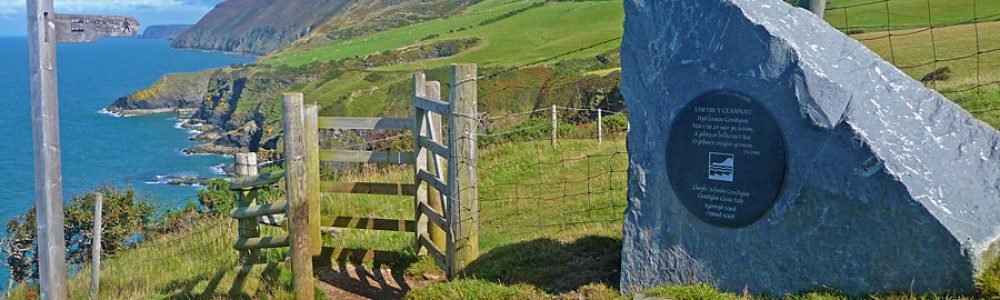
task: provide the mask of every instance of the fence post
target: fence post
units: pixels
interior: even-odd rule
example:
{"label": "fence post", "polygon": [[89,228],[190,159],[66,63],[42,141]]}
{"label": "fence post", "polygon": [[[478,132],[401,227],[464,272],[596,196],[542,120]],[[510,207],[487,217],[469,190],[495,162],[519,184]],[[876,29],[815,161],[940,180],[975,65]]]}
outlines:
{"label": "fence post", "polygon": [[[234,165],[237,178],[258,175],[256,153],[236,153],[234,156],[235,161]],[[244,218],[238,220],[238,238],[243,239],[256,238],[260,237],[259,229],[256,218]],[[239,208],[245,208],[253,205],[259,192],[255,189],[248,191],[241,191],[237,193],[238,200],[237,204]],[[259,260],[260,250],[256,249],[250,249],[252,250],[240,251],[240,261],[249,264],[255,263]]]}
{"label": "fence post", "polygon": [[293,287],[296,299],[314,299],[314,293],[312,259],[310,248],[309,221],[307,175],[307,150],[305,146],[303,107],[303,93],[284,93],[283,98],[283,108],[284,114],[283,121],[285,145],[287,190],[286,195],[289,206],[288,216],[290,237],[290,251],[293,275]]}
{"label": "fence post", "polygon": [[450,118],[449,135],[450,156],[448,160],[448,186],[450,190],[446,208],[452,240],[447,247],[448,277],[451,279],[464,272],[465,267],[479,256],[478,236],[479,214],[477,179],[477,134],[478,130],[477,91],[477,66],[472,64],[452,64],[451,71],[450,104],[452,113]]}
{"label": "fence post", "polygon": [[[442,124],[441,115],[437,114],[428,114],[429,118],[428,132],[431,140],[441,143],[442,135]],[[446,236],[445,229],[435,225],[428,228],[430,240],[439,249],[446,249]],[[441,193],[447,191],[442,191],[432,188],[428,190],[428,195],[427,199],[429,207],[438,212],[445,212]],[[430,161],[428,167],[428,172],[435,176],[442,178],[441,173],[444,169],[441,157],[429,151]],[[435,81],[425,83],[425,93],[428,98],[439,100],[441,99],[441,87],[440,82]]]}
{"label": "fence post", "polygon": [[234,155],[235,163],[235,172],[238,177],[251,176],[258,175],[257,164],[257,157],[256,153],[237,153]]}
{"label": "fence post", "polygon": [[321,218],[320,201],[321,195],[320,184],[320,167],[319,126],[318,119],[319,105],[314,103],[306,106],[304,112],[304,137],[306,152],[307,175],[308,179],[307,183],[308,193],[307,205],[309,213],[309,217],[310,255],[316,256],[321,254],[323,243],[320,229],[321,225]]}
{"label": "fence post", "polygon": [[826,5],[827,0],[800,0],[799,2],[800,6],[804,8],[809,10],[818,16],[818,17],[823,18],[824,16]]}
{"label": "fence post", "polygon": [[94,215],[92,239],[91,241],[92,245],[92,263],[90,291],[90,295],[91,299],[98,299],[100,275],[100,265],[102,249],[102,220],[103,192],[95,193]]}
{"label": "fence post", "polygon": [[[420,138],[428,129],[426,116],[430,113],[414,105],[414,133],[413,137],[414,157],[414,177],[415,179],[421,170],[427,170],[428,161],[427,156],[429,151],[422,146],[420,142]],[[427,250],[423,248],[420,239],[422,236],[428,233],[429,225],[428,217],[423,214],[421,208],[421,204],[428,204],[428,194],[429,186],[416,178],[415,205],[416,237],[415,243],[418,255],[426,254]],[[425,73],[419,72],[414,74],[413,80],[414,84],[414,93],[416,97],[426,97]]]}
{"label": "fence post", "polygon": [[598,142],[600,146],[603,142],[603,112],[600,108],[597,110],[598,114],[597,122],[598,124],[597,126],[598,130]]}
{"label": "fence post", "polygon": [[557,107],[556,105],[552,105],[551,114],[551,137],[550,139],[551,145],[554,149],[555,148],[557,143],[557,132],[558,124]]}

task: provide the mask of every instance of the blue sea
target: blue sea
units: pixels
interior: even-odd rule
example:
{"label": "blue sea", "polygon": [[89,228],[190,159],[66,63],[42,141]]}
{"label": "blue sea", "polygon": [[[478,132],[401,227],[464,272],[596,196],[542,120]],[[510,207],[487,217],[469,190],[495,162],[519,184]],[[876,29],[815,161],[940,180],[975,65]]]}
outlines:
{"label": "blue sea", "polygon": [[[65,199],[108,185],[134,187],[141,195],[165,206],[179,206],[195,196],[199,187],[160,184],[165,178],[182,176],[219,177],[219,165],[232,162],[230,158],[217,155],[185,155],[180,150],[196,144],[188,140],[192,133],[178,128],[176,116],[168,114],[128,117],[119,117],[102,113],[102,109],[118,98],[149,86],[164,74],[193,71],[251,62],[252,58],[208,52],[173,50],[166,40],[108,39],[93,44],[62,44],[57,48],[60,95],[60,121],[62,145],[63,179]],[[27,211],[34,205],[33,186],[33,154],[27,45],[27,38],[0,38],[0,107],[4,107],[0,115],[0,172],[5,179],[0,200],[0,218],[3,222]],[[9,273],[5,267],[0,266],[0,289],[5,288]]]}

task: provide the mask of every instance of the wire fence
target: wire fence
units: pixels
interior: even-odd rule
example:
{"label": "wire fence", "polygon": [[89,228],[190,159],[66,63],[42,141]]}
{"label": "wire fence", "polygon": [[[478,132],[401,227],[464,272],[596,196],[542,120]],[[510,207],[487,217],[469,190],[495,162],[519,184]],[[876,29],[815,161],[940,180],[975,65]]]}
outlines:
{"label": "wire fence", "polygon": [[978,116],[1000,110],[1000,105],[995,100],[1000,94],[1000,42],[1000,6],[997,1],[983,0],[938,0],[908,1],[896,0],[858,1],[845,0],[834,2],[827,8],[826,19],[835,27],[861,42],[911,76],[955,101]]}
{"label": "wire fence", "polygon": [[613,235],[619,231],[626,203],[628,156],[624,141],[628,128],[625,112],[616,112],[598,109],[564,107],[556,107],[510,113],[498,116],[484,116],[480,118],[478,170],[480,240],[501,244],[537,238],[561,238],[578,234]]}

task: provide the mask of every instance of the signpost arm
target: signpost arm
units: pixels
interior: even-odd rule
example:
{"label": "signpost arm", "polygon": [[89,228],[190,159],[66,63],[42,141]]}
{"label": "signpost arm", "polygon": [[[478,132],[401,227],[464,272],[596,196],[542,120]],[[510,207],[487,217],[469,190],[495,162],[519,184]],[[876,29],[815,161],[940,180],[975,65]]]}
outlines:
{"label": "signpost arm", "polygon": [[41,299],[65,299],[67,295],[65,283],[66,273],[62,184],[61,179],[61,164],[57,80],[55,46],[57,42],[54,21],[53,0],[27,0],[32,120],[34,149],[35,197],[37,216],[39,271],[39,279]]}
{"label": "signpost arm", "polygon": [[809,10],[821,18],[825,17],[824,16],[826,5],[827,0],[800,0],[800,6],[805,9]]}

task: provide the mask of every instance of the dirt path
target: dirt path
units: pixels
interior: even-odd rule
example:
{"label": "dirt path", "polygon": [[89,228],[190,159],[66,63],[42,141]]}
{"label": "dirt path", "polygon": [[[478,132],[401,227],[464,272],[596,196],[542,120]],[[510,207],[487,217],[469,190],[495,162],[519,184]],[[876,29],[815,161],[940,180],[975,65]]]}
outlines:
{"label": "dirt path", "polygon": [[398,272],[388,269],[373,270],[366,266],[338,266],[333,269],[329,268],[323,268],[316,271],[318,279],[317,286],[325,292],[329,299],[403,299],[411,289],[422,287],[443,280],[428,280],[421,278],[409,278]]}

